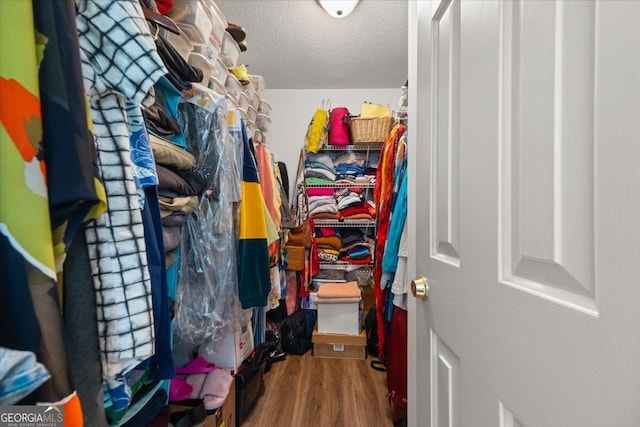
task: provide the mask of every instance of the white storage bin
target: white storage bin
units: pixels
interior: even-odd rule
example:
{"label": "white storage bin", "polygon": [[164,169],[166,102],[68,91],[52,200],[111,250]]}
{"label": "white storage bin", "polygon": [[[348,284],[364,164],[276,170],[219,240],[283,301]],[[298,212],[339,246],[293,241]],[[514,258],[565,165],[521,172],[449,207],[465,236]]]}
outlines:
{"label": "white storage bin", "polygon": [[243,90],[241,93],[240,91],[239,104],[239,109],[245,113],[245,117],[242,117],[246,120],[248,117],[248,109],[250,105],[250,101],[248,96]]}
{"label": "white storage bin", "polygon": [[246,123],[247,130],[253,134],[255,140],[255,136],[257,132],[261,132],[258,130],[257,129],[255,123],[249,119],[247,119],[245,125]]}
{"label": "white storage bin", "polygon": [[176,50],[185,61],[189,61],[188,60],[190,53],[194,50],[194,46],[191,42],[186,34],[182,32],[178,35],[175,34],[166,30],[162,30],[164,39]]}
{"label": "white storage bin", "polygon": [[251,319],[251,310],[246,310],[243,314],[241,328],[237,330],[227,330],[222,339],[217,345],[212,344],[208,344],[202,347],[198,354],[210,362],[215,363],[216,367],[226,369],[233,373],[237,373],[242,365],[242,362],[250,356],[254,349],[254,337]]}
{"label": "white storage bin", "polygon": [[249,99],[252,99],[255,93],[255,86],[251,80],[250,80],[248,84],[245,84],[243,89],[247,94],[249,97]]}
{"label": "white storage bin", "polygon": [[272,109],[270,105],[266,100],[262,99],[260,99],[259,104],[257,109],[258,113],[269,115]]}
{"label": "white storage bin", "polygon": [[251,106],[257,110],[259,105],[260,99],[259,95],[255,92],[252,97],[250,103]]}
{"label": "white storage bin", "polygon": [[316,298],[318,320],[317,327],[318,332],[351,335],[358,335],[360,332],[360,302],[342,302],[336,303],[326,302],[321,298]]}
{"label": "white storage bin", "polygon": [[214,75],[218,80],[222,82],[226,82],[227,75],[229,75],[229,70],[220,57],[218,57],[214,62],[214,69],[215,67]]}
{"label": "white storage bin", "polygon": [[226,97],[228,103],[227,108],[230,112],[232,110],[236,111],[239,111],[238,105],[236,101],[230,97],[229,92],[228,94],[227,92]]}
{"label": "white storage bin", "polygon": [[254,127],[253,138],[255,142],[263,142],[263,137],[264,135],[262,131],[256,128],[255,129],[255,124]]}
{"label": "white storage bin", "polygon": [[257,120],[257,116],[258,114],[256,109],[251,105],[249,105],[248,108],[247,113],[248,115],[248,119],[254,122]]}
{"label": "white storage bin", "polygon": [[267,115],[258,113],[256,121],[256,124],[257,128],[265,132],[269,130],[268,129],[271,123],[271,120]]}
{"label": "white storage bin", "polygon": [[235,76],[229,73],[226,78],[225,83],[225,87],[230,98],[235,102],[237,106],[239,106],[241,93],[242,93],[242,85]]}
{"label": "white storage bin", "polygon": [[189,56],[188,63],[202,70],[203,76],[202,83],[203,81],[206,86],[213,75],[214,69],[213,65],[205,56],[201,54],[196,52],[192,52]]}
{"label": "white storage bin", "polygon": [[227,92],[224,84],[219,81],[216,77],[211,77],[209,81],[209,88],[216,92],[217,93],[223,96],[227,96]]}
{"label": "white storage bin", "polygon": [[176,23],[194,45],[203,45],[207,43],[212,29],[212,24],[202,4],[191,0],[173,0],[173,4],[172,9],[169,15]]}
{"label": "white storage bin", "polygon": [[256,92],[257,93],[259,98],[262,98],[263,95],[265,90],[266,90],[264,77],[260,75],[250,75],[249,77],[252,82],[254,83]]}
{"label": "white storage bin", "polygon": [[217,45],[219,51],[220,51],[222,44],[223,39],[228,23],[226,18],[222,12],[215,3],[214,1],[206,0],[204,2],[204,7],[208,9],[212,25],[211,36],[212,41]]}
{"label": "white storage bin", "polygon": [[197,46],[193,49],[194,51],[202,54],[214,65],[216,60],[219,56],[220,52],[220,48],[212,41],[210,36],[209,42],[205,45]]}
{"label": "white storage bin", "polygon": [[229,33],[225,31],[222,44],[221,52],[220,56],[228,67],[231,68],[235,67],[240,53],[240,48],[238,44]]}

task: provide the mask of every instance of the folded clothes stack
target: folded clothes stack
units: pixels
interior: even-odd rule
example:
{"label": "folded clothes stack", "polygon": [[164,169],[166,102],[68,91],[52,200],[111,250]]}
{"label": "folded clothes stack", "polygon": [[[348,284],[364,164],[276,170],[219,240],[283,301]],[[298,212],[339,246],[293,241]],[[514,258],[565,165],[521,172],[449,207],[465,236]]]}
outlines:
{"label": "folded clothes stack", "polygon": [[310,154],[305,161],[305,173],[307,184],[326,185],[333,185],[336,179],[334,163],[332,159],[329,155],[322,153],[318,154]]}
{"label": "folded clothes stack", "polygon": [[337,157],[334,162],[334,166],[336,177],[335,184],[367,184],[369,181],[364,175],[367,166],[365,153],[355,152],[345,152]]}
{"label": "folded clothes stack", "polygon": [[158,190],[160,209],[162,220],[164,249],[166,254],[171,252],[179,246],[181,241],[181,225],[186,222],[190,214],[194,212],[198,205],[198,196],[204,191],[204,180],[192,169],[195,165],[195,157],[187,151],[168,141],[150,133],[150,142],[156,163],[158,178]]}
{"label": "folded clothes stack", "polygon": [[359,220],[373,220],[376,214],[376,210],[372,203],[367,201],[362,201],[358,204],[351,205],[345,208],[340,210],[340,219]]}
{"label": "folded clothes stack", "polygon": [[341,230],[341,251],[338,259],[353,264],[369,264],[372,258],[371,258],[373,243],[372,239],[368,238],[362,230],[357,228],[345,228]]}
{"label": "folded clothes stack", "polygon": [[318,257],[320,261],[331,262],[337,262],[342,246],[342,241],[336,230],[337,229],[321,227],[316,229],[316,242]]}

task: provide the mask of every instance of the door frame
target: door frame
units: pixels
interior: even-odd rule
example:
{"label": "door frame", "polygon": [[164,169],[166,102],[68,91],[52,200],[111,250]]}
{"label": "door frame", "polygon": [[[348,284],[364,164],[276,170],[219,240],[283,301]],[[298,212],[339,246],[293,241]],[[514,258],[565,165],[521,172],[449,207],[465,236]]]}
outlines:
{"label": "door frame", "polygon": [[[424,204],[422,212],[427,212],[429,197],[417,198],[418,182],[427,177],[429,161],[428,156],[430,119],[428,112],[431,71],[428,67],[429,44],[431,27],[430,16],[433,5],[431,1],[408,1],[408,112],[409,116],[408,173],[408,252],[407,281],[416,277],[417,265],[417,254],[428,250],[428,223],[417,218],[418,204]],[[410,295],[408,299],[408,326],[407,367],[408,404],[407,413],[409,426],[418,426],[431,425],[431,385],[430,359],[429,316],[428,301],[419,300]],[[416,236],[425,236],[421,240]],[[419,170],[418,165],[424,166]]]}

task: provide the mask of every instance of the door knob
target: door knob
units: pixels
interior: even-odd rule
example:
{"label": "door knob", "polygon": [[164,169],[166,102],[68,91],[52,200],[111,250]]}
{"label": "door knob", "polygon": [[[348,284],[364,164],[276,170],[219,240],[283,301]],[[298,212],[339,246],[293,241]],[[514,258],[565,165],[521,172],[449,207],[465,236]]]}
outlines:
{"label": "door knob", "polygon": [[420,277],[415,279],[411,283],[411,289],[413,296],[419,299],[423,300],[427,300],[429,295],[429,285],[427,279],[424,277]]}

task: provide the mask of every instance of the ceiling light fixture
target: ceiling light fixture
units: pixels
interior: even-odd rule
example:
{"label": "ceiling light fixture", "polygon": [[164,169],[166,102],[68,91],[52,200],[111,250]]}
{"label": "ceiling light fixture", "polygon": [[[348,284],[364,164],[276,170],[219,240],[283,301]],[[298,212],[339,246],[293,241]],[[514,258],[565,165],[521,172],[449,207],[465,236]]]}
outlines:
{"label": "ceiling light fixture", "polygon": [[331,16],[337,18],[343,18],[349,15],[353,11],[357,4],[358,4],[359,0],[317,0],[321,7]]}

